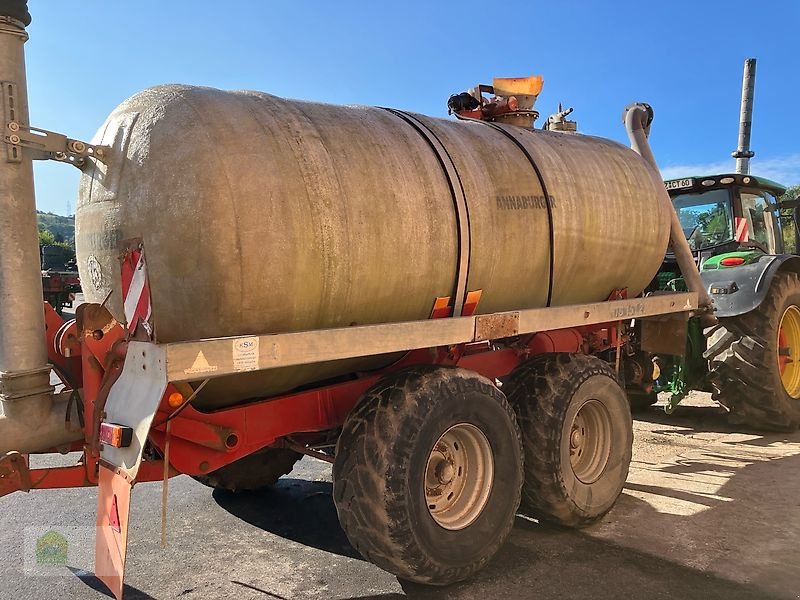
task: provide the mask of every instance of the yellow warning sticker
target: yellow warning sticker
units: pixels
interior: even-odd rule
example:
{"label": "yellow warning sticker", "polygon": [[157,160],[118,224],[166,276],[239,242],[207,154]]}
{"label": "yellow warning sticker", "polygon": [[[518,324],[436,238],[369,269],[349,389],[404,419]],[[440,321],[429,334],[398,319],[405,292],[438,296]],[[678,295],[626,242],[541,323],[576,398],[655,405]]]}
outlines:
{"label": "yellow warning sticker", "polygon": [[184,374],[205,374],[214,372],[218,370],[218,366],[209,364],[203,352],[199,351],[197,356],[194,362],[190,368],[184,370]]}

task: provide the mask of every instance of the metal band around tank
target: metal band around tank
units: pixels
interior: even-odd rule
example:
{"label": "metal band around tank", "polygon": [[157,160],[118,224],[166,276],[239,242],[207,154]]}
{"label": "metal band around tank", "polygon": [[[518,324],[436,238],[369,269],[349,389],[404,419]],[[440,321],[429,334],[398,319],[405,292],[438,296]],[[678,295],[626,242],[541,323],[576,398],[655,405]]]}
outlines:
{"label": "metal band around tank", "polygon": [[498,131],[504,135],[516,145],[525,156],[532,167],[540,183],[545,201],[548,218],[549,242],[549,266],[548,285],[547,302],[546,306],[550,306],[552,297],[554,274],[554,239],[553,216],[553,210],[551,198],[548,192],[546,184],[540,170],[526,147],[508,130],[495,123],[475,120],[477,122],[484,123]]}
{"label": "metal band around tank", "polygon": [[466,290],[469,267],[471,246],[471,238],[468,208],[464,188],[454,162],[451,156],[442,142],[434,132],[411,114],[396,109],[381,107],[385,110],[399,117],[416,130],[428,143],[441,166],[450,189],[454,204],[458,231],[458,238],[459,256],[455,284],[453,317],[461,317],[467,290]]}

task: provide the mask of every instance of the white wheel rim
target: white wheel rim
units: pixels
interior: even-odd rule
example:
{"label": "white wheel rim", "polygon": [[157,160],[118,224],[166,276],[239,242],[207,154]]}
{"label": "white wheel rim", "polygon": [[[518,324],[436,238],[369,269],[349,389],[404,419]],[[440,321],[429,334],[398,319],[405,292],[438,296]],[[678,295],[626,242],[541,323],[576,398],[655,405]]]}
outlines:
{"label": "white wheel rim", "polygon": [[438,525],[449,530],[458,530],[467,527],[477,519],[487,503],[493,484],[494,467],[491,446],[482,431],[473,425],[464,423],[451,426],[437,441],[431,451],[426,466],[424,483],[426,504],[431,515]]}
{"label": "white wheel rim", "polygon": [[606,469],[611,453],[611,444],[613,429],[610,416],[607,409],[600,401],[592,399],[584,403],[576,413],[569,431],[569,436],[568,440],[571,466],[576,477],[583,483],[588,485],[598,480]]}

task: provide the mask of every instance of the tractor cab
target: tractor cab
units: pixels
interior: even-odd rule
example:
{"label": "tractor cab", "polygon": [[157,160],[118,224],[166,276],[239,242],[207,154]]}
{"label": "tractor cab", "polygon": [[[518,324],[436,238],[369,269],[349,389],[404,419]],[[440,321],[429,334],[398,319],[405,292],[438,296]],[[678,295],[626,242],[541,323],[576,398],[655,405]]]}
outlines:
{"label": "tractor cab", "polygon": [[796,231],[793,217],[781,217],[781,208],[778,199],[785,191],[786,187],[767,179],[750,175],[724,174],[712,176],[676,179],[666,181],[665,186],[670,196],[691,249],[696,252],[701,270],[736,266],[757,260],[763,255],[774,255],[796,251]]}
{"label": "tractor cab", "polygon": [[[766,178],[737,174],[723,174],[710,176],[665,180],[665,185],[704,280],[708,280],[709,272],[767,261],[777,255],[793,255],[797,253],[798,221],[794,203],[780,203],[778,199],[786,190],[784,186]],[[668,251],[658,276],[649,287],[650,291],[661,289],[686,289],[674,255]],[[718,279],[716,272],[711,279]]]}
{"label": "tractor cab", "polygon": [[[786,192],[786,187],[767,179],[747,174],[722,174],[667,180],[665,184],[684,234],[694,255],[703,282],[713,302],[714,312],[720,324],[704,330],[698,319],[692,319],[688,324],[686,344],[680,353],[655,353],[653,358],[659,368],[653,383],[653,392],[668,391],[672,394],[665,410],[670,413],[690,389],[713,391],[726,384],[714,365],[738,354],[729,348],[738,337],[738,324],[766,311],[772,304],[766,300],[788,285],[800,280],[800,259],[798,252],[800,209],[797,201],[782,202],[778,199]],[[660,271],[645,291],[652,293],[686,290],[686,285],[674,255],[668,250]],[[654,401],[656,395],[643,396],[632,396],[644,406]],[[769,315],[768,322],[783,321],[782,315]],[[773,331],[764,339],[782,339]],[[766,347],[767,341],[762,340],[752,347]],[[798,340],[800,344],[800,317],[798,317]],[[800,371],[798,373],[798,394],[800,394]]]}

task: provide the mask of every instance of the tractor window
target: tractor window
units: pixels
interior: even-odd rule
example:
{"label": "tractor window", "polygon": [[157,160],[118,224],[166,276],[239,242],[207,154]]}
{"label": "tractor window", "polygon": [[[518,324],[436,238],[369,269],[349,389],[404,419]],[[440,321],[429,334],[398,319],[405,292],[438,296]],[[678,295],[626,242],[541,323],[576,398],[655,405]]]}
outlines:
{"label": "tractor window", "polygon": [[800,249],[800,240],[798,237],[798,229],[795,222],[795,218],[796,212],[795,208],[787,208],[779,209],[779,217],[778,221],[782,235],[783,247],[778,249],[778,253],[798,254]]}
{"label": "tractor window", "polygon": [[742,191],[740,196],[742,215],[746,221],[747,230],[742,237],[741,241],[760,246],[766,252],[772,254],[776,253],[776,221],[773,211],[775,200],[770,194],[771,205],[768,201],[764,192],[754,192]]}
{"label": "tractor window", "polygon": [[716,189],[701,193],[683,194],[673,197],[672,201],[680,221],[682,228],[692,250],[697,250],[721,244],[733,239],[731,202],[728,189]]}

